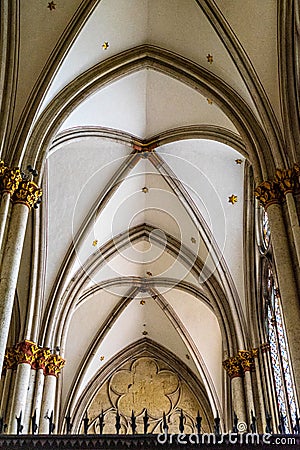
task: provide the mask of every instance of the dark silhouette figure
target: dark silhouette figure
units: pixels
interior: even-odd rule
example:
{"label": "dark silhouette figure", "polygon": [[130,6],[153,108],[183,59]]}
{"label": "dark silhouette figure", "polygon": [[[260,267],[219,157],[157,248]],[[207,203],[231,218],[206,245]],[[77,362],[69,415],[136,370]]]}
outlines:
{"label": "dark silhouette figure", "polygon": [[33,436],[35,434],[36,434],[38,427],[36,419],[36,409],[32,417],[31,418],[31,428]]}
{"label": "dark silhouette figure", "polygon": [[17,423],[17,435],[21,434],[23,429],[22,420],[22,412],[21,410],[20,415],[19,417],[16,417]]}
{"label": "dark silhouette figure", "polygon": [[147,434],[147,432],[149,425],[149,417],[147,413],[147,409],[146,408],[145,413],[143,418],[144,426],[144,434]]}
{"label": "dark silhouette figure", "polygon": [[102,408],[101,414],[99,416],[99,432],[101,436],[103,434],[104,424],[105,426],[104,419],[104,413]]}
{"label": "dark silhouette figure", "polygon": [[196,419],[196,425],[197,433],[200,434],[201,434],[201,430],[202,418],[199,413],[199,411],[198,411]]}

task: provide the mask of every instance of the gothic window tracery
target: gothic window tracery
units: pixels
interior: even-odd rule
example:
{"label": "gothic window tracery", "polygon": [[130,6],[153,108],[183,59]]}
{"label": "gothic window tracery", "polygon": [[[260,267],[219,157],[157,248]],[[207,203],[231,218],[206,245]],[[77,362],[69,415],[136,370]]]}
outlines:
{"label": "gothic window tracery", "polygon": [[264,251],[263,274],[264,296],[264,316],[266,335],[270,348],[270,356],[272,368],[275,391],[279,414],[282,414],[285,422],[286,432],[293,432],[292,427],[296,424],[297,410],[288,347],[282,311],[280,293],[276,281],[276,277],[272,262],[272,249],[270,243],[270,230],[267,213],[264,210],[261,215],[261,233],[262,239],[261,243]]}

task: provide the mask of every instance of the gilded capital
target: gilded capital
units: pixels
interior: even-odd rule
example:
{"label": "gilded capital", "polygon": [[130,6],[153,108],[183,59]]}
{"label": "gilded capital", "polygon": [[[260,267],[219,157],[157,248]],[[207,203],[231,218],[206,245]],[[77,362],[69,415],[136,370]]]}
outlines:
{"label": "gilded capital", "polygon": [[24,204],[30,208],[34,206],[34,205],[42,195],[42,189],[37,186],[37,184],[32,181],[21,181],[19,184],[18,189],[14,192],[13,199],[14,203],[19,203]]}
{"label": "gilded capital", "polygon": [[3,368],[4,370],[9,369],[15,370],[17,367],[17,362],[16,358],[15,351],[14,347],[7,347],[5,352]]}
{"label": "gilded capital", "polygon": [[299,184],[300,168],[296,163],[292,168],[288,169],[284,169],[276,168],[275,175],[273,181],[267,180],[258,185],[254,192],[255,196],[256,196],[263,207],[266,208],[272,204],[281,202],[286,194],[291,193],[297,188],[299,188]]}
{"label": "gilded capital", "polygon": [[32,368],[36,370],[41,369],[43,369],[45,372],[45,367],[47,363],[47,361],[51,356],[52,355],[50,349],[45,347],[46,348],[38,348],[35,354],[35,359],[32,365]]}
{"label": "gilded capital", "polygon": [[260,203],[265,209],[272,204],[278,203],[281,201],[282,195],[281,197],[281,192],[278,186],[278,184],[272,181],[265,181],[258,185],[254,191],[255,196],[257,197]]}
{"label": "gilded capital", "polygon": [[242,368],[240,364],[240,361],[238,356],[233,356],[223,361],[223,367],[226,371],[228,375],[231,379],[237,377],[241,377],[243,374]]}
{"label": "gilded capital", "polygon": [[15,353],[15,357],[17,364],[26,363],[31,365],[33,364],[35,360],[35,356],[38,350],[38,349],[37,345],[33,342],[28,340],[25,340],[15,345],[14,349]]}
{"label": "gilded capital", "polygon": [[2,177],[3,176],[5,171],[7,168],[3,160],[0,160],[0,177]]}
{"label": "gilded capital", "polygon": [[254,348],[249,350],[240,350],[236,356],[231,357],[227,359],[223,362],[223,366],[227,373],[230,378],[239,377],[243,376],[245,372],[250,371],[255,371],[255,365],[254,358],[258,356],[258,348]]}
{"label": "gilded capital", "polygon": [[16,190],[17,190],[22,179],[21,173],[19,168],[9,168],[5,167],[3,162],[3,166],[2,164],[0,170],[0,175],[1,191],[9,193],[11,195],[13,195]]}
{"label": "gilded capital", "polygon": [[274,180],[277,184],[279,188],[283,195],[285,195],[288,193],[293,192],[297,179],[297,172],[295,168],[295,167],[292,169],[276,169]]}
{"label": "gilded capital", "polygon": [[247,371],[253,371],[255,370],[255,366],[254,357],[257,357],[258,352],[257,348],[252,350],[239,350],[238,355],[241,367],[244,373]]}
{"label": "gilded capital", "polygon": [[47,360],[45,365],[44,374],[47,375],[53,375],[57,377],[61,370],[64,366],[65,364],[65,360],[60,356],[55,354],[51,354],[51,355]]}

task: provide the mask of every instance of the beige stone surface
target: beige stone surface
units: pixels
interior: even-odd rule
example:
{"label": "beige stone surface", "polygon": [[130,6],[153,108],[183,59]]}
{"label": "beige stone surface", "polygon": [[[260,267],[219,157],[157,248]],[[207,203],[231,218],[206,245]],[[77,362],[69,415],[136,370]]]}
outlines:
{"label": "beige stone surface", "polygon": [[181,409],[185,417],[184,424],[186,433],[195,432],[195,418],[198,412],[203,418],[203,429],[209,431],[209,426],[202,406],[185,381],[179,374],[166,365],[163,361],[149,357],[132,358],[132,360],[116,370],[111,376],[99,389],[87,411],[90,418],[90,426],[89,433],[98,433],[97,418],[103,409],[105,417],[105,433],[115,433],[116,410],[118,410],[121,417],[121,434],[131,433],[130,425],[132,410],[136,416],[137,428],[138,433],[143,433],[143,418],[146,408],[150,424],[148,432],[161,432],[163,414],[165,412],[170,432],[178,432]]}

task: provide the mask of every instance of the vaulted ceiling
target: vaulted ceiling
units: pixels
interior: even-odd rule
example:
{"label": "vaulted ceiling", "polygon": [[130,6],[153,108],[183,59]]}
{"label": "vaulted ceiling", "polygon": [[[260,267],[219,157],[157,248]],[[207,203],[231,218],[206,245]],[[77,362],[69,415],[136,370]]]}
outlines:
{"label": "vaulted ceiling", "polygon": [[[27,0],[19,2],[4,2],[2,8],[12,18],[6,35],[18,31],[5,53],[14,52],[11,64],[5,68],[11,80],[1,106],[12,112],[2,130],[4,141],[3,155],[12,163],[33,164],[39,169],[44,192],[42,207],[28,232],[19,282],[20,309],[25,311],[28,291],[20,286],[29,286],[33,276],[27,263],[29,259],[38,272],[37,295],[39,299],[41,326],[39,334],[40,343],[59,348],[67,362],[62,379],[63,407],[76,402],[95,374],[124,349],[143,338],[153,341],[169,350],[188,366],[204,385],[213,410],[221,412],[225,398],[222,361],[233,349],[247,347],[246,313],[249,301],[245,287],[245,186],[249,185],[248,168],[252,164],[257,181],[271,173],[275,166],[286,164],[285,143],[288,139],[282,94],[284,87],[284,55],[279,39],[288,23],[288,10],[280,1],[270,0],[93,0],[81,2],[77,0]],[[33,235],[37,255],[33,257],[30,243]]]}

